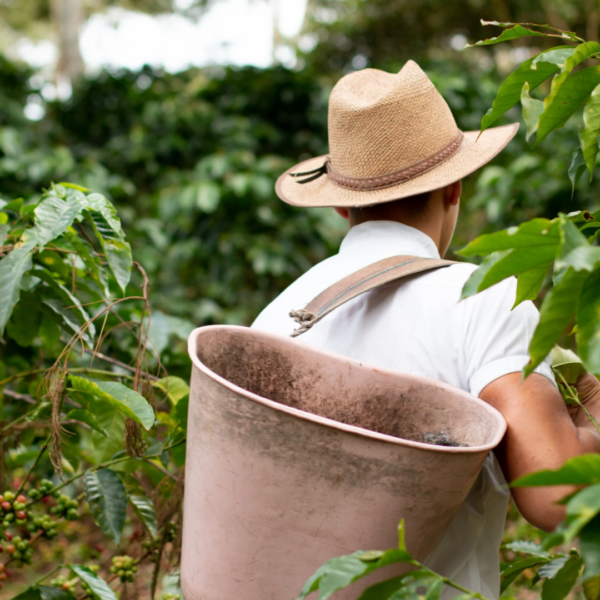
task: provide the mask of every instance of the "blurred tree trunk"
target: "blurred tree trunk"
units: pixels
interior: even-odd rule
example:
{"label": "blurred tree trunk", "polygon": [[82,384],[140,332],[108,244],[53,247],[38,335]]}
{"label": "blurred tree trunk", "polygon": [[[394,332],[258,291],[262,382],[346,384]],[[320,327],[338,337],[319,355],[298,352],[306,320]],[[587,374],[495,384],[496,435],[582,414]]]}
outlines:
{"label": "blurred tree trunk", "polygon": [[280,0],[272,0],[270,1],[273,17],[272,46],[272,65],[278,64],[277,51],[279,47],[282,42],[282,38],[280,30]]}
{"label": "blurred tree trunk", "polygon": [[587,41],[598,41],[599,13],[600,9],[597,0],[589,0],[587,7],[587,15],[588,17],[586,27],[586,35]]}
{"label": "blurred tree trunk", "polygon": [[79,45],[79,37],[83,19],[83,11],[82,0],[50,0],[52,18],[58,41],[59,57],[57,68],[57,76],[66,78],[72,84],[83,72],[85,67]]}

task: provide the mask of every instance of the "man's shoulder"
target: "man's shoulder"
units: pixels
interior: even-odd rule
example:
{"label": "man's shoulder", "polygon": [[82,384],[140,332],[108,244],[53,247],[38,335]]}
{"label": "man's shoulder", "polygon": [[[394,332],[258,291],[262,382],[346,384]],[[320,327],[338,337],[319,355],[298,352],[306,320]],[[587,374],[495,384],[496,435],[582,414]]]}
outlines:
{"label": "man's shoulder", "polygon": [[252,325],[253,328],[269,330],[280,327],[289,322],[290,330],[294,329],[294,322],[289,316],[289,312],[293,309],[299,309],[303,308],[322,291],[339,279],[340,264],[335,255],[315,265],[297,279],[284,290],[268,305],[262,310]]}

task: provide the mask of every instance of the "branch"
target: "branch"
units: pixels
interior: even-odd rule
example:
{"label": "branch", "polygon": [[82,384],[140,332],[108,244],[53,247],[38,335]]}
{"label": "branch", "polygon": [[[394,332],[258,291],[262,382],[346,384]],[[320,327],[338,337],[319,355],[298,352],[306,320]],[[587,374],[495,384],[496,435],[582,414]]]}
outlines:
{"label": "branch", "polygon": [[32,397],[28,395],[18,393],[11,390],[5,390],[1,393],[8,397],[16,400],[20,400],[30,404],[37,404],[37,401]]}
{"label": "branch", "polygon": [[15,494],[15,497],[18,497],[21,493],[29,478],[40,461],[42,456],[47,449],[50,442],[50,438],[49,437],[41,448],[37,456],[29,470],[27,474],[23,479],[21,484]]}

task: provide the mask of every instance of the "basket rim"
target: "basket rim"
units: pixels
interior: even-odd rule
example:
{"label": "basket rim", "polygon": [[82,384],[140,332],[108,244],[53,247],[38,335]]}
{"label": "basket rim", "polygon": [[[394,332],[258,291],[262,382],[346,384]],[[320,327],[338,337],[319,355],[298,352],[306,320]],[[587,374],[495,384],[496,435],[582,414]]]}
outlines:
{"label": "basket rim", "polygon": [[[226,388],[255,402],[284,413],[318,424],[370,439],[435,452],[458,454],[472,454],[491,451],[500,443],[507,429],[507,424],[502,414],[489,404],[466,391],[446,383],[422,376],[383,368],[313,346],[309,344],[283,336],[241,326],[231,325],[209,325],[194,329],[188,339],[188,352],[193,366]],[[229,331],[238,332],[244,335],[257,336],[273,339],[286,344],[301,345],[310,350],[325,357],[341,360],[361,369],[371,369],[380,374],[394,376],[399,374],[418,383],[433,385],[439,388],[445,388],[450,392],[478,405],[491,415],[497,424],[496,432],[489,443],[475,446],[457,447],[439,446],[396,437],[338,421],[286,405],[251,392],[227,380],[213,371],[200,361],[197,354],[198,337],[214,331]]]}

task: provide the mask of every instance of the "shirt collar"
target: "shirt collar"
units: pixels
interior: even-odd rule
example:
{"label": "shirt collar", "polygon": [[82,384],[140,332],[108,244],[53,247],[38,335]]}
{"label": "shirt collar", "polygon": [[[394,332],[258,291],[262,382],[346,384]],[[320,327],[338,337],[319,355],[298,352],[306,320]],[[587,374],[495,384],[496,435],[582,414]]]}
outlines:
{"label": "shirt collar", "polygon": [[361,256],[368,255],[376,260],[398,255],[409,255],[427,258],[440,258],[439,252],[433,241],[428,235],[417,229],[395,221],[367,221],[351,228],[340,245],[340,255],[347,256],[355,254]]}

